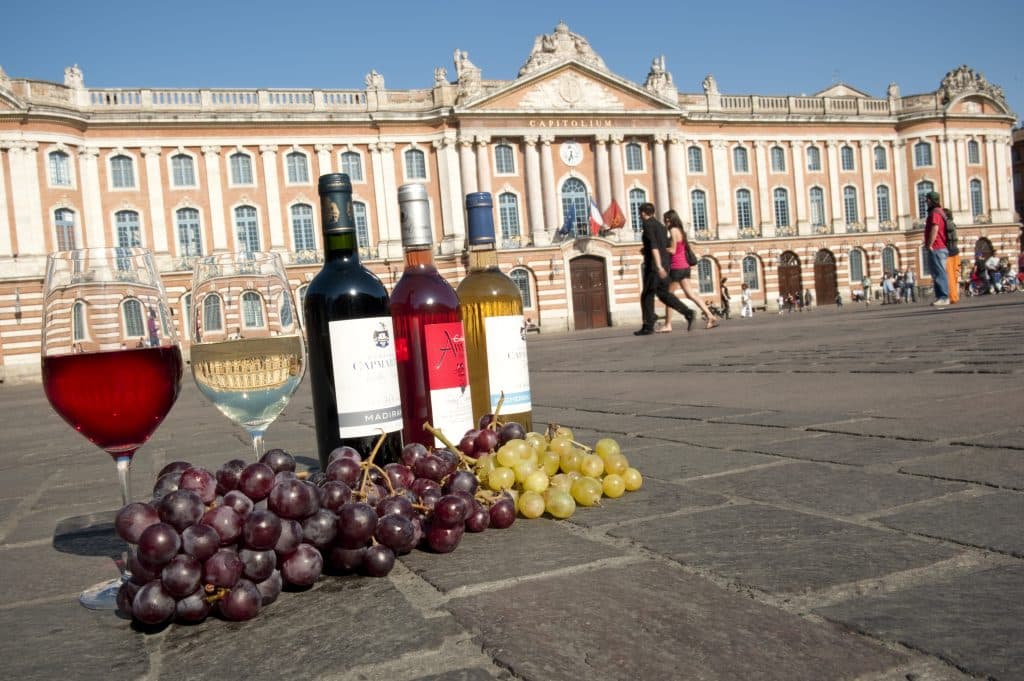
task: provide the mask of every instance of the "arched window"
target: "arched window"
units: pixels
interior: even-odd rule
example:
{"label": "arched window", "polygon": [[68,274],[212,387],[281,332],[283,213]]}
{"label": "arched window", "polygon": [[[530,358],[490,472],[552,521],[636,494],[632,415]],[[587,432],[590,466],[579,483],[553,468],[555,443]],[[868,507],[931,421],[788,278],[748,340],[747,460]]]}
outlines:
{"label": "arched window", "polygon": [[914,145],[914,163],[915,167],[926,167],[932,165],[932,153],[931,144],[924,141],[920,141]]}
{"label": "arched window", "polygon": [[858,211],[857,189],[852,186],[846,186],[843,190],[843,200],[845,221],[847,225],[857,223],[859,218]]}
{"label": "arched window", "polygon": [[739,173],[745,173],[749,172],[749,157],[746,147],[738,146],[733,149],[733,154],[734,172]]}
{"label": "arched window", "polygon": [[196,185],[194,165],[192,157],[186,154],[179,153],[171,157],[172,177],[172,184],[176,187],[192,187]]}
{"label": "arched window", "polygon": [[632,142],[625,145],[626,167],[626,171],[639,172],[644,170],[642,147],[639,143]]}
{"label": "arched window", "polygon": [[691,173],[703,173],[704,171],[702,151],[700,147],[694,145],[689,147],[687,151],[688,161],[688,171]]}
{"label": "arched window", "polygon": [[143,318],[142,305],[138,299],[130,298],[122,302],[122,310],[125,333],[126,338],[141,337],[145,335],[145,328]]}
{"label": "arched window", "polygon": [[811,187],[809,191],[809,195],[810,217],[811,225],[817,227],[825,225],[825,212],[824,193],[822,187]]}
{"label": "arched window", "polygon": [[199,210],[191,208],[180,208],[175,213],[175,219],[178,238],[179,252],[182,257],[202,256],[202,246],[199,217]]}
{"label": "arched window", "polygon": [[695,231],[706,231],[708,227],[708,223],[706,193],[702,190],[693,190],[691,193],[692,224]]}
{"label": "arched window", "polygon": [[706,295],[713,293],[714,289],[713,272],[713,264],[709,258],[701,258],[698,262],[697,268],[698,278],[699,294]]}
{"label": "arched window", "polygon": [[260,241],[259,228],[256,208],[251,206],[239,206],[234,209],[236,234],[238,245],[238,249],[243,252],[254,252],[260,250]]}
{"label": "arched window", "polygon": [[773,193],[773,199],[776,228],[788,227],[790,223],[788,199],[788,193],[786,189],[782,188],[776,188]]}
{"label": "arched window", "polygon": [[864,277],[863,252],[859,249],[853,249],[849,252],[850,274],[850,281],[853,283],[861,284]]}
{"label": "arched window", "polygon": [[744,256],[742,263],[742,271],[743,281],[749,290],[760,290],[758,262],[757,258],[752,255]]}
{"label": "arched window", "polygon": [[816,146],[811,146],[807,148],[807,167],[808,171],[821,171],[821,160],[820,149]]}
{"label": "arched window", "polygon": [[969,140],[967,143],[967,159],[969,164],[976,165],[981,163],[980,156],[980,144],[975,140]]}
{"label": "arched window", "polygon": [[506,242],[520,236],[520,224],[518,202],[516,195],[510,192],[505,192],[498,195],[499,212],[499,216],[502,240]]}
{"label": "arched window", "polygon": [[751,192],[746,189],[739,189],[736,193],[737,219],[738,228],[748,228],[752,227],[752,209]]}
{"label": "arched window", "polygon": [[589,200],[586,188],[583,182],[576,178],[569,178],[563,184],[561,190],[563,214],[563,219],[568,216],[573,215],[573,235],[578,236],[584,236],[589,234]]}
{"label": "arched window", "polygon": [[57,209],[54,214],[54,222],[57,241],[57,250],[62,251],[67,251],[76,249],[74,227],[74,212],[69,209]]}
{"label": "arched window", "polygon": [[882,251],[882,260],[883,272],[891,274],[895,273],[897,270],[896,251],[893,246],[885,246]]}
{"label": "arched window", "polygon": [[366,204],[362,202],[354,201],[352,203],[354,223],[356,228],[357,242],[358,247],[365,249],[370,249],[370,238],[368,224]]}
{"label": "arched window", "polygon": [[523,302],[523,308],[533,308],[530,284],[530,276],[528,270],[521,268],[517,268],[510,271],[509,276],[516,285],[520,292]]}
{"label": "arched window", "polygon": [[253,291],[246,291],[241,295],[243,326],[246,328],[264,328],[263,301],[259,294]]}
{"label": "arched window", "polygon": [[313,225],[313,211],[312,206],[305,204],[296,204],[291,206],[290,213],[291,224],[295,251],[300,251],[315,250],[316,248]]}
{"label": "arched window", "polygon": [[920,181],[916,187],[916,192],[918,208],[918,217],[922,219],[927,218],[927,206],[926,195],[930,192],[934,191],[934,184],[929,181]]}
{"label": "arched window", "polygon": [[253,175],[251,158],[246,154],[242,152],[236,152],[229,157],[232,183],[238,185],[249,185],[253,184]]}
{"label": "arched window", "polygon": [[972,179],[969,184],[969,188],[972,216],[976,217],[984,213],[984,205],[982,187],[981,181],[977,179]]}
{"label": "arched window", "polygon": [[361,158],[358,152],[351,151],[341,153],[340,160],[340,172],[347,174],[352,182],[360,182],[364,180]]}
{"label": "arched window", "polygon": [[133,159],[126,155],[118,155],[110,158],[111,182],[112,187],[117,188],[134,188],[135,184],[133,166]]}
{"label": "arched window", "polygon": [[141,241],[139,219],[139,213],[129,210],[115,212],[115,221],[118,247],[128,248],[141,246]]}
{"label": "arched window", "polygon": [[219,295],[215,294],[209,294],[203,300],[203,328],[205,333],[223,331],[223,321],[221,311],[221,299]]}
{"label": "arched window", "polygon": [[286,155],[286,165],[288,182],[293,184],[298,183],[309,183],[309,177],[308,163],[306,155],[297,151],[292,151]]}
{"label": "arched window", "polygon": [[643,189],[634,188],[629,191],[629,205],[631,224],[634,234],[639,235],[642,231],[642,221],[639,215],[639,207],[647,201],[646,193]]}
{"label": "arched window", "polygon": [[844,171],[852,171],[855,169],[854,160],[854,149],[848,145],[843,145],[840,150],[841,168]]}
{"label": "arched window", "polygon": [[72,328],[74,342],[79,342],[86,339],[86,303],[80,300],[73,303]]}
{"label": "arched window", "polygon": [[875,170],[883,171],[887,169],[887,154],[886,150],[883,146],[879,145],[874,147],[874,166]]}
{"label": "arched window", "polygon": [[770,151],[771,167],[772,172],[785,172],[786,170],[785,150],[780,146],[773,146]]}
{"label": "arched window", "polygon": [[55,151],[50,153],[48,157],[50,174],[50,183],[54,186],[71,186],[70,162],[68,154],[62,151]]}
{"label": "arched window", "polygon": [[418,149],[407,149],[404,154],[406,178],[411,179],[425,179],[427,178],[424,152]]}
{"label": "arched window", "polygon": [[878,218],[880,222],[887,222],[891,220],[891,210],[890,191],[888,187],[884,185],[879,185],[876,189],[876,201]]}
{"label": "arched window", "polygon": [[512,147],[507,144],[499,144],[494,148],[495,158],[495,166],[497,174],[511,175],[515,173],[514,152]]}

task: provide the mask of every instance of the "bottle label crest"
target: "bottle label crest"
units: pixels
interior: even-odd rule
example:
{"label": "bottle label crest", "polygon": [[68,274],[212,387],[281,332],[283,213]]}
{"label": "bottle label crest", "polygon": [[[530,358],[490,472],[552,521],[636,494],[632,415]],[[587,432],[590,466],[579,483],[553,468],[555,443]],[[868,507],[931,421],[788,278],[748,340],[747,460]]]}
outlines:
{"label": "bottle label crest", "polygon": [[[458,437],[473,427],[474,423],[467,365],[464,327],[460,321],[424,325],[424,335],[433,425],[451,439]],[[435,445],[444,446],[438,439]]]}
{"label": "bottle label crest", "polygon": [[402,416],[392,320],[389,316],[330,321],[329,330],[340,438],[364,437],[402,430]]}
{"label": "bottle label crest", "polygon": [[493,412],[504,391],[504,399],[502,410],[509,413],[528,411],[532,409],[527,352],[526,333],[523,315],[490,316],[483,320],[486,337],[486,349],[489,372],[490,406]]}

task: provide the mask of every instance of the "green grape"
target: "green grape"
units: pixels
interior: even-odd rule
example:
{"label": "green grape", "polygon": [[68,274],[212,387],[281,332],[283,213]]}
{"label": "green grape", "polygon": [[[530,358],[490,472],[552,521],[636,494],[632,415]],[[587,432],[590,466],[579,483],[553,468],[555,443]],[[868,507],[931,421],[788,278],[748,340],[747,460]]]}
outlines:
{"label": "green grape", "polygon": [[532,448],[524,439],[512,439],[505,443],[504,447],[508,447],[513,450],[520,459],[523,460],[530,458],[533,454]]}
{"label": "green grape", "polygon": [[512,469],[500,466],[493,469],[488,475],[487,484],[490,489],[497,491],[511,489],[515,483],[515,474]]}
{"label": "green grape", "polygon": [[513,467],[516,482],[522,484],[525,480],[527,476],[534,472],[538,471],[536,464],[530,460],[524,461],[520,460]]}
{"label": "green grape", "polygon": [[538,466],[543,469],[548,476],[554,476],[559,472],[560,464],[560,457],[553,452],[545,450],[538,457]]}
{"label": "green grape", "polygon": [[571,489],[571,493],[576,502],[584,506],[592,506],[598,503],[603,493],[603,489],[601,483],[597,480],[591,477],[584,476],[573,482]]}
{"label": "green grape", "polygon": [[548,488],[549,484],[549,476],[542,470],[533,470],[521,482],[523,489],[527,491],[542,492]]}
{"label": "green grape", "polygon": [[607,456],[604,461],[605,466],[604,467],[607,473],[623,474],[629,466],[628,461],[625,456],[621,454],[611,454]]}
{"label": "green grape", "polygon": [[564,426],[559,426],[555,431],[554,437],[559,438],[564,438],[570,440],[575,440],[573,431],[569,428]]}
{"label": "green grape", "polygon": [[549,442],[548,449],[560,455],[560,456],[573,450],[574,447],[570,439],[557,437]]}
{"label": "green grape", "polygon": [[619,443],[615,440],[611,438],[603,438],[598,440],[594,447],[594,452],[604,460],[607,460],[607,457],[612,454],[621,454],[621,449]]}
{"label": "green grape", "polygon": [[507,468],[511,468],[517,464],[520,460],[518,452],[515,448],[509,447],[507,443],[499,449],[495,454],[496,460],[499,465]]}
{"label": "green grape", "polygon": [[535,432],[531,432],[526,435],[526,441],[534,450],[539,455],[548,449],[548,441],[542,434]]}
{"label": "green grape", "polygon": [[554,488],[550,488],[545,492],[546,510],[552,517],[563,519],[570,517],[574,512],[577,505],[571,494],[563,489]]}
{"label": "green grape", "polygon": [[621,475],[613,473],[604,477],[602,481],[602,486],[603,494],[610,498],[617,498],[622,496],[625,491],[625,483]]}
{"label": "green grape", "polygon": [[571,450],[560,455],[560,467],[563,472],[568,473],[579,470],[580,464],[582,457],[577,450]]}
{"label": "green grape", "polygon": [[634,491],[641,488],[643,481],[641,473],[636,468],[630,467],[622,475],[626,491]]}
{"label": "green grape", "polygon": [[570,491],[573,480],[567,473],[559,473],[553,476],[552,476],[549,483],[550,487]]}
{"label": "green grape", "polygon": [[596,478],[600,477],[603,473],[605,468],[604,463],[598,455],[594,454],[585,454],[580,462],[579,471],[585,476]]}
{"label": "green grape", "polygon": [[545,502],[543,497],[540,493],[532,491],[524,491],[520,496],[517,505],[517,509],[522,516],[528,518],[536,518],[542,515],[545,509]]}
{"label": "green grape", "polygon": [[495,461],[495,456],[488,454],[478,458],[475,468],[475,472],[479,480],[483,483],[485,483],[488,475],[496,466]]}

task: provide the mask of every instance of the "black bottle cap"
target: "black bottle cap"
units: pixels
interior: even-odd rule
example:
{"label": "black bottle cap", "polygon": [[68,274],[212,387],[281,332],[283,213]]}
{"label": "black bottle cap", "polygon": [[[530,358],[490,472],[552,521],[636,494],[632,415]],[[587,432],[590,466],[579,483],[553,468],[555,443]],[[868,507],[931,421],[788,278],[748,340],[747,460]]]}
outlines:
{"label": "black bottle cap", "polygon": [[321,199],[321,207],[322,229],[325,234],[335,234],[355,231],[355,227],[351,201],[352,188],[349,176],[343,173],[333,173],[323,175],[319,178],[318,189]]}
{"label": "black bottle cap", "polygon": [[474,192],[466,195],[466,205],[468,225],[468,244],[473,245],[495,244],[495,230],[493,216],[493,203],[491,194],[487,192]]}

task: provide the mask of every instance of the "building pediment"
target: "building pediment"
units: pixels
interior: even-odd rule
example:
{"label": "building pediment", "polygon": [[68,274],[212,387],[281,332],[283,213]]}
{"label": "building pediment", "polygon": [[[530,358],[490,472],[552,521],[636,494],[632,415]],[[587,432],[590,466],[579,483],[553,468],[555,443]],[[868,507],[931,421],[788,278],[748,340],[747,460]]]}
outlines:
{"label": "building pediment", "polygon": [[606,113],[651,112],[661,111],[668,112],[678,111],[679,107],[623,79],[580,62],[570,61],[518,79],[501,88],[465,105],[462,110],[477,112],[505,112],[509,111],[543,113],[596,112]]}
{"label": "building pediment", "polygon": [[871,95],[868,94],[844,83],[837,83],[812,95],[818,97],[839,98],[871,98]]}

